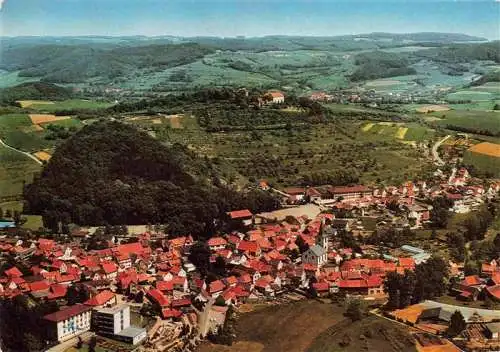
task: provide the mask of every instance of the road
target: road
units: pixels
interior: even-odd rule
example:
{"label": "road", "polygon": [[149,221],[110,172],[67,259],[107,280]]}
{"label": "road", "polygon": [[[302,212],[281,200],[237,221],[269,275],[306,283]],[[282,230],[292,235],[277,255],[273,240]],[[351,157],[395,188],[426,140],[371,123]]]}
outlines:
{"label": "road", "polygon": [[36,162],[41,165],[43,165],[43,163],[38,159],[34,156],[29,153],[19,150],[7,144],[2,140],[0,138],[0,145],[17,152],[21,153],[30,158]]}
{"label": "road", "polygon": [[441,144],[451,137],[451,135],[447,135],[447,136],[440,140],[441,141],[436,142],[432,148],[432,154],[433,158],[438,164],[439,165],[444,165],[445,163],[440,157],[438,153],[438,149]]}

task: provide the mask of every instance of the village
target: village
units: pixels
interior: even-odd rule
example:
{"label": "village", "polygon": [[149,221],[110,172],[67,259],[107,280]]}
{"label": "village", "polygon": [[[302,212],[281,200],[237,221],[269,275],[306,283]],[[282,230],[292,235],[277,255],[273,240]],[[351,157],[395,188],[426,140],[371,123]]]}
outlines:
{"label": "village", "polygon": [[[207,239],[194,239],[189,235],[171,239],[160,226],[131,226],[115,229],[73,227],[68,234],[60,234],[54,238],[16,238],[14,223],[2,222],[4,233],[0,239],[0,251],[5,270],[0,274],[0,295],[3,300],[25,299],[31,306],[50,304],[58,309],[39,318],[46,334],[45,349],[59,352],[86,343],[91,349],[97,345],[118,351],[191,351],[207,336],[213,341],[225,334],[227,322],[240,307],[256,302],[275,304],[305,299],[356,297],[370,304],[371,312],[421,330],[423,345],[442,346],[454,312],[459,311],[466,325],[455,335],[465,347],[499,350],[500,310],[482,308],[476,303],[485,301],[494,309],[500,302],[500,252],[490,261],[483,262],[478,274],[466,275],[463,263],[447,258],[447,275],[438,279],[446,282],[446,291],[452,297],[448,304],[433,300],[424,300],[416,304],[395,304],[398,309],[380,310],[383,305],[392,300],[388,278],[395,273],[404,277],[434,258],[440,247],[431,245],[414,246],[409,238],[416,231],[428,228],[438,214],[428,200],[440,199],[450,213],[461,214],[473,212],[498,197],[500,182],[485,183],[471,177],[464,167],[450,173],[436,172],[434,183],[416,182],[376,189],[361,185],[334,187],[330,186],[275,189],[263,180],[255,186],[281,197],[282,209],[270,213],[253,214],[247,209],[230,211],[224,220],[232,230]],[[108,238],[85,248],[82,243],[108,232]],[[378,243],[368,240],[378,233],[393,233],[394,239],[378,239]]]}

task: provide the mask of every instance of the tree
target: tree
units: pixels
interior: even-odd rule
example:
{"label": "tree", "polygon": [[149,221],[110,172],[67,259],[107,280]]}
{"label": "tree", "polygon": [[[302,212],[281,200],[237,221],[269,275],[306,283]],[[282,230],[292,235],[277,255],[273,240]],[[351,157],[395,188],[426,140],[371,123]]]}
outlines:
{"label": "tree", "polygon": [[224,259],[220,256],[217,256],[215,262],[213,266],[213,272],[217,275],[222,277],[226,275],[227,271],[226,267],[226,263]]}
{"label": "tree", "polygon": [[388,294],[388,300],[387,307],[390,309],[395,309],[399,308],[400,304],[400,288],[402,279],[401,275],[396,272],[389,272],[386,276],[384,283],[384,292]]}
{"label": "tree", "polygon": [[190,253],[188,257],[191,263],[193,263],[202,276],[206,276],[209,270],[210,264],[210,257],[211,253],[206,243],[197,242],[190,248]]}
{"label": "tree", "polygon": [[456,310],[452,315],[451,317],[449,326],[447,330],[447,335],[451,337],[455,337],[461,333],[466,327],[466,323],[464,318],[460,311]]}
{"label": "tree", "polygon": [[427,299],[431,299],[435,297],[443,295],[446,291],[449,274],[447,263],[440,257],[433,256],[424,263],[417,265],[415,269],[416,281],[416,285],[414,295],[417,302]]}
{"label": "tree", "polygon": [[9,209],[8,208],[5,212],[4,216],[6,217],[4,218],[11,218],[12,216],[12,211]]}
{"label": "tree", "polygon": [[404,275],[400,281],[400,303],[399,308],[404,308],[411,304],[412,302],[415,289],[417,280],[415,273],[413,271],[406,269]]}
{"label": "tree", "polygon": [[300,253],[303,253],[309,249],[309,246],[300,235],[296,237],[295,244],[298,246]]}
{"label": "tree", "polygon": [[365,313],[365,308],[363,303],[360,299],[354,298],[356,299],[349,299],[347,303],[346,311],[345,315],[350,318],[351,318],[352,321],[357,321],[362,319]]}
{"label": "tree", "polygon": [[464,236],[460,233],[455,233],[451,232],[446,235],[448,244],[450,250],[450,254],[455,261],[459,262],[463,262],[465,259],[465,240]]}

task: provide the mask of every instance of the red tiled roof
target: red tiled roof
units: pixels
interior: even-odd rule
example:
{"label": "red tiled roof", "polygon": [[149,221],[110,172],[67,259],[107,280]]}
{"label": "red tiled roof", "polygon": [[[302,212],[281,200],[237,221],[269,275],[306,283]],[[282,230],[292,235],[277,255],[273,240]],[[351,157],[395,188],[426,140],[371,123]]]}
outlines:
{"label": "red tiled roof", "polygon": [[21,271],[16,267],[13,267],[9,269],[4,271],[4,274],[9,277],[11,278],[18,277],[22,277],[23,275]]}
{"label": "red tiled roof", "polygon": [[209,239],[207,243],[208,243],[208,246],[224,246],[228,243],[227,242],[224,238],[220,237],[213,237]]}
{"label": "red tiled roof", "polygon": [[54,284],[50,286],[50,292],[47,298],[50,299],[60,298],[66,296],[67,290],[67,286],[59,284]]}
{"label": "red tiled roof", "polygon": [[160,307],[164,307],[169,305],[169,302],[167,298],[160,290],[156,289],[150,289],[147,293],[148,296],[157,303]]}
{"label": "red tiled roof", "polygon": [[330,186],[329,191],[334,194],[338,194],[366,192],[367,192],[371,190],[367,187],[363,185],[357,185],[355,186],[347,186],[331,187]]}
{"label": "red tiled roof", "polygon": [[49,321],[56,322],[62,321],[72,317],[91,310],[92,308],[88,306],[81,304],[77,304],[56,312],[44,316],[44,319]]}
{"label": "red tiled roof", "polygon": [[500,283],[500,272],[497,272],[493,273],[491,278],[492,282],[496,285],[499,285]]}
{"label": "red tiled roof", "polygon": [[156,288],[161,291],[172,291],[173,289],[173,282],[171,281],[157,281],[156,284]]}
{"label": "red tiled roof", "polygon": [[143,253],[144,249],[141,244],[142,243],[136,242],[135,243],[123,244],[119,245],[116,247],[118,252],[122,255],[129,255],[133,253],[138,254]]}
{"label": "red tiled roof", "polygon": [[162,315],[163,319],[172,318],[177,318],[181,316],[182,316],[182,312],[178,311],[180,310],[172,309],[163,309],[162,311]]}
{"label": "red tiled roof", "polygon": [[411,268],[415,267],[415,261],[413,258],[409,257],[407,258],[399,258],[398,261],[399,261],[399,265],[407,268]]}
{"label": "red tiled roof", "polygon": [[242,209],[244,210],[239,210],[228,212],[227,215],[232,219],[236,219],[243,218],[252,217],[253,214],[247,209]]}
{"label": "red tiled roof", "polygon": [[319,292],[329,291],[329,284],[326,282],[315,282],[317,283],[313,283],[313,285],[312,285],[315,290]]}
{"label": "red tiled roof", "polygon": [[462,281],[461,283],[466,286],[470,286],[479,285],[482,283],[478,275],[470,275],[470,276],[466,276]]}
{"label": "red tiled roof", "polygon": [[269,92],[268,94],[270,95],[274,98],[280,98],[284,97],[284,94],[280,92]]}
{"label": "red tiled roof", "polygon": [[208,292],[212,294],[223,290],[225,287],[224,283],[220,280],[218,280],[211,282],[209,285]]}
{"label": "red tiled roof", "polygon": [[29,284],[30,288],[31,291],[34,292],[40,291],[49,290],[50,286],[48,282],[44,280],[40,281],[33,282]]}
{"label": "red tiled roof", "polygon": [[108,290],[106,290],[99,293],[85,302],[83,303],[90,306],[99,306],[103,305],[114,298],[116,294]]}
{"label": "red tiled roof", "polygon": [[114,263],[107,262],[109,263],[104,263],[102,264],[102,268],[106,274],[108,274],[116,272],[118,269],[117,265]]}
{"label": "red tiled roof", "polygon": [[240,241],[237,247],[238,250],[246,252],[255,253],[259,250],[259,247],[257,243],[256,242],[244,241]]}
{"label": "red tiled roof", "polygon": [[173,308],[177,307],[190,306],[191,304],[191,299],[187,298],[184,298],[180,299],[176,299],[172,301],[171,305]]}
{"label": "red tiled roof", "polygon": [[500,285],[496,285],[488,287],[486,289],[490,295],[494,297],[499,300],[500,300]]}

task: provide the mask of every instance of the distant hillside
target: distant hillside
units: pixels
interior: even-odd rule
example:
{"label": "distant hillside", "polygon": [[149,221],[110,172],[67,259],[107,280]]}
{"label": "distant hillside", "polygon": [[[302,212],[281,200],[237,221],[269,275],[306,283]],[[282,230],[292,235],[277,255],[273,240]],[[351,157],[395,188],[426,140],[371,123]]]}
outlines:
{"label": "distant hillside", "polygon": [[175,45],[153,45],[133,47],[116,47],[112,49],[101,48],[90,45],[59,45],[53,44],[34,46],[12,47],[3,47],[2,60],[0,64],[0,68],[9,71],[20,71],[19,76],[24,77],[41,77],[44,81],[58,83],[71,83],[82,82],[89,78],[98,77],[113,78],[128,74],[135,69],[164,69],[192,62],[215,50],[192,43]]}
{"label": "distant hillside", "polygon": [[492,42],[475,44],[456,44],[444,47],[419,51],[414,54],[417,56],[440,62],[453,63],[460,63],[469,62],[475,60],[490,60],[499,63],[500,61],[500,41],[496,41]]}
{"label": "distant hillside", "polygon": [[406,57],[392,53],[388,53],[380,51],[375,52],[369,52],[356,55],[355,59],[355,63],[358,67],[351,76],[351,80],[354,81],[370,80],[374,79],[398,76],[416,74],[415,68],[409,67],[409,62]]}
{"label": "distant hillside", "polygon": [[0,102],[7,103],[12,103],[18,100],[61,100],[70,98],[72,94],[71,90],[54,84],[41,82],[28,82],[30,83],[25,83],[12,87],[0,89]]}
{"label": "distant hillside", "polygon": [[81,130],[58,148],[40,177],[27,187],[25,197],[30,212],[43,215],[45,225],[56,230],[58,222],[85,225],[165,223],[169,225],[169,232],[173,234],[184,234],[209,235],[217,228],[214,219],[221,218],[227,210],[243,208],[259,211],[275,209],[278,203],[267,193],[256,191],[243,194],[222,185],[217,168],[207,159],[200,159],[186,148],[179,145],[167,147],[145,133],[118,122],[97,122]]}

